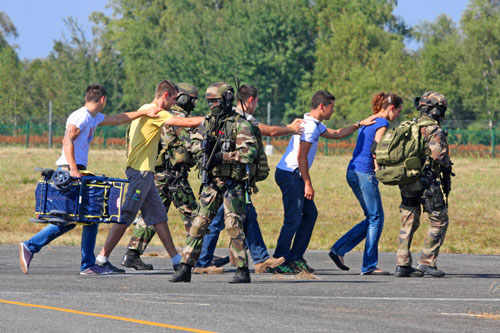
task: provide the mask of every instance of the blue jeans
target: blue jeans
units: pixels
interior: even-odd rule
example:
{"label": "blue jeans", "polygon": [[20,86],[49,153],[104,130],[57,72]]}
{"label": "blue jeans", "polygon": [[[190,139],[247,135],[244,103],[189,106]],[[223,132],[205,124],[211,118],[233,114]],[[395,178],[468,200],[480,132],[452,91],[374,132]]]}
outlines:
{"label": "blue jeans", "polygon": [[[246,204],[247,209],[244,230],[248,247],[254,264],[262,262],[266,260],[270,257],[264,242],[258,222],[255,207],[251,204]],[[219,209],[216,216],[212,221],[208,229],[209,233],[204,236],[201,254],[195,267],[206,267],[210,266],[220,233],[225,228],[224,219],[224,209],[223,204]]]}
{"label": "blue jeans", "polygon": [[284,257],[288,262],[302,259],[305,252],[309,244],[318,214],[317,209],[313,200],[309,200],[304,197],[304,183],[298,171],[291,172],[276,168],[275,179],[282,193],[282,198],[284,210],[284,220],[277,243],[276,249],[273,256],[277,258]]}
{"label": "blue jeans", "polygon": [[[76,224],[70,224],[63,226],[50,224],[36,234],[29,240],[24,242],[28,248],[32,253],[36,253],[40,251],[42,247],[48,244],[53,240],[75,228]],[[81,271],[94,265],[95,263],[95,258],[94,251],[98,229],[98,223],[94,223],[94,224],[83,226],[82,230],[81,247],[81,252],[82,256],[81,263]]]}
{"label": "blue jeans", "polygon": [[366,274],[376,269],[378,262],[378,243],[383,229],[384,217],[382,202],[378,186],[378,181],[373,172],[370,173],[358,172],[353,169],[348,169],[346,178],[348,183],[359,202],[365,215],[365,219],[356,225],[336,242],[331,248],[331,251],[338,255],[343,256],[350,251],[364,239],[366,238],[361,273]]}

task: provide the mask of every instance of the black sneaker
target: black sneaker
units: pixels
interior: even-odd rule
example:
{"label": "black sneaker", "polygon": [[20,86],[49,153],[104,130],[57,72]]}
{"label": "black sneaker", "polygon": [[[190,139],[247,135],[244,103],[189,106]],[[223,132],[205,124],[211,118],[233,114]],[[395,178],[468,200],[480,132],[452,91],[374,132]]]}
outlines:
{"label": "black sneaker", "polygon": [[109,261],[103,264],[96,262],[96,266],[97,265],[107,270],[112,271],[112,274],[124,274],[126,270],[118,268],[113,265],[112,265]]}
{"label": "black sneaker", "polygon": [[222,257],[214,256],[211,262],[211,266],[220,267],[221,267],[229,263],[230,259],[229,256]]}
{"label": "black sneaker", "polygon": [[420,264],[417,265],[417,270],[421,272],[426,273],[432,276],[437,277],[441,277],[445,276],[445,272],[442,271],[437,268],[437,266],[431,266]]}
{"label": "black sneaker", "polygon": [[292,263],[294,264],[296,273],[304,272],[307,273],[311,274],[314,273],[315,270],[308,266],[307,262],[303,259],[295,261]]}
{"label": "black sneaker", "polygon": [[296,274],[296,271],[294,265],[291,263],[286,263],[286,262],[274,268],[274,273],[277,274],[282,274],[287,275]]}

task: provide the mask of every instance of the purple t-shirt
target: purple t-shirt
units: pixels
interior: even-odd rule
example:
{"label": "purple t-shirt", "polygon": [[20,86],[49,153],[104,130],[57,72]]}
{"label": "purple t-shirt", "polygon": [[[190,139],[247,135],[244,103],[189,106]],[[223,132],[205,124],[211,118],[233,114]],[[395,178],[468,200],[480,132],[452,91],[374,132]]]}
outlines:
{"label": "purple t-shirt", "polygon": [[374,163],[371,151],[371,147],[373,142],[375,138],[375,134],[378,129],[382,127],[388,127],[389,123],[385,118],[376,118],[374,124],[368,126],[364,126],[359,130],[357,140],[356,146],[354,150],[353,155],[348,167],[349,169],[353,169],[357,171],[367,173],[374,172]]}

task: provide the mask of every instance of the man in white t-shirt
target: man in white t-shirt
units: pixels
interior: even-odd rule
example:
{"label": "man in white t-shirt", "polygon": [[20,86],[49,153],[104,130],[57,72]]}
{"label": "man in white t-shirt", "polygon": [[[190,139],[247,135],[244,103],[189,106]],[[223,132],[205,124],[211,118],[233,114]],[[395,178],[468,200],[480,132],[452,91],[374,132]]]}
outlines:
{"label": "man in white t-shirt", "polygon": [[275,258],[285,257],[286,262],[275,268],[275,273],[284,274],[292,274],[304,271],[310,273],[314,271],[307,264],[303,257],[309,243],[318,213],[314,201],[314,191],[309,173],[315,156],[320,136],[329,139],[339,139],[350,135],[361,126],[373,124],[375,116],[371,116],[350,126],[337,130],[327,128],[321,121],[330,119],[334,111],[335,97],[329,92],[325,90],[319,90],[312,96],[310,113],[305,113],[302,125],[305,131],[300,135],[294,135],[291,139],[285,153],[277,165],[275,179],[282,193],[282,198],[284,209],[284,222],[279,236],[274,254]]}
{"label": "man in white t-shirt", "polygon": [[[102,126],[126,123],[143,116],[157,117],[156,113],[163,109],[156,107],[152,107],[145,110],[136,111],[113,115],[105,115],[101,113],[106,104],[106,92],[103,86],[98,84],[88,85],[85,95],[85,105],[71,114],[67,120],[61,157],[55,162],[59,170],[68,170],[73,178],[81,177],[80,171],[87,168],[89,145],[93,138],[97,126]],[[77,224],[61,225],[50,224],[27,241],[19,243],[20,266],[24,274],[28,274],[29,266],[34,254],[40,251],[42,247],[63,234],[73,229]],[[81,246],[82,256],[80,275],[110,274],[111,272],[95,265],[94,248],[99,224],[95,223],[90,225],[83,226]]]}

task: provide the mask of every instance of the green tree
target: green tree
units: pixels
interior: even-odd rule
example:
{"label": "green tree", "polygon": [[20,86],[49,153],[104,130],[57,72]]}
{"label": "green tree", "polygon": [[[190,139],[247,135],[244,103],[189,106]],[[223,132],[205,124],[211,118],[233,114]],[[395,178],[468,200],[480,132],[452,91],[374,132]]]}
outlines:
{"label": "green tree", "polygon": [[425,22],[418,26],[416,35],[418,40],[422,42],[423,46],[417,55],[417,61],[418,71],[417,75],[414,79],[417,87],[417,95],[421,95],[426,91],[434,90],[444,94],[447,98],[449,105],[445,121],[445,125],[452,127],[461,127],[472,117],[466,111],[463,104],[462,85],[462,72],[464,65],[464,53],[462,37],[452,20],[447,15],[441,15],[433,22]]}
{"label": "green tree", "polygon": [[398,93],[406,84],[408,72],[412,74],[413,61],[404,48],[403,38],[409,35],[409,31],[404,24],[392,14],[396,1],[378,0],[363,0],[353,1],[343,0],[333,1],[323,0],[316,2],[315,10],[317,14],[319,32],[316,41],[316,61],[311,82],[305,82],[304,86],[309,88],[302,98],[301,107],[305,109],[313,93],[319,89],[326,89],[332,92],[336,97],[336,111],[332,121],[338,124],[343,124],[366,116],[370,107],[370,101],[372,94],[378,91],[393,91]]}
{"label": "green tree", "polygon": [[471,0],[469,5],[462,18],[461,22],[464,33],[464,47],[465,65],[463,71],[464,82],[461,91],[464,97],[464,105],[475,113],[475,118],[483,124],[487,121],[491,129],[498,124],[500,97],[500,79],[499,75],[500,67],[500,2],[492,0]]}
{"label": "green tree", "polygon": [[[149,98],[156,82],[167,77],[175,82],[188,82],[196,85],[202,94],[206,86],[216,81],[227,81],[231,84],[235,75],[244,83],[253,84],[259,88],[261,102],[272,101],[276,121],[280,119],[285,109],[293,105],[303,77],[312,70],[314,62],[314,28],[309,1],[303,0],[207,1],[188,0],[184,1],[141,1],[115,0],[111,3],[114,11],[113,18],[107,18],[105,35],[123,59],[125,81],[123,86],[125,105],[135,105]],[[207,111],[202,103],[197,111]],[[265,108],[261,107],[259,112],[264,113]],[[101,17],[99,22],[104,22],[105,18]]]}

